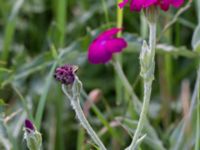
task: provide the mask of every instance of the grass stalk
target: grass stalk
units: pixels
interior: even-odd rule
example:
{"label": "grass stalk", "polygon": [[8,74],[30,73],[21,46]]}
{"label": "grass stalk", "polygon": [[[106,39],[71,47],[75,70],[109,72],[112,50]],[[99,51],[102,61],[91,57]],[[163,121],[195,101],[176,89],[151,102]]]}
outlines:
{"label": "grass stalk", "polygon": [[28,103],[27,102],[23,96],[18,89],[19,88],[16,88],[13,84],[12,86],[13,88],[16,93],[19,97],[26,112],[28,116],[28,118],[32,120],[33,121],[34,121],[33,116],[28,107]]}
{"label": "grass stalk", "polygon": [[[123,86],[120,81],[118,76],[116,73],[115,78],[115,86],[116,94],[117,104],[119,105],[124,98],[125,97],[124,92],[125,92],[123,88]],[[122,28],[123,24],[123,9],[120,9],[118,5],[121,1],[122,3],[122,0],[117,0],[117,19],[116,24],[117,28]],[[117,61],[121,64],[122,64],[122,54],[120,54],[116,56],[115,59]],[[117,37],[121,37],[122,33],[123,32],[119,32],[117,35]]]}
{"label": "grass stalk", "polygon": [[106,3],[106,1],[105,0],[101,0],[103,9],[104,11],[105,18],[105,22],[106,22],[108,26],[110,21],[109,22],[109,17],[108,13],[109,15],[108,10]]}
{"label": "grass stalk", "polygon": [[[200,117],[199,119],[200,115],[200,78],[199,77],[198,79],[197,81],[198,83],[197,87],[198,86],[197,90],[198,88],[197,92],[198,90],[197,95],[197,114],[196,117],[197,115],[196,128],[196,139],[195,146],[195,150],[199,150],[200,148]],[[199,66],[198,72],[198,78],[200,75],[200,68]]]}
{"label": "grass stalk", "polygon": [[56,12],[56,16],[55,20],[56,18],[57,31],[56,35],[57,35],[55,40],[56,46],[60,47],[64,46],[65,34],[66,29],[67,15],[67,6],[68,0],[58,0],[56,4],[57,4]]}
{"label": "grass stalk", "polygon": [[3,49],[2,56],[0,57],[3,61],[7,61],[12,43],[12,41],[14,34],[16,26],[17,18],[17,16],[21,7],[23,4],[24,0],[18,0],[14,3],[12,11],[8,19],[4,34]]}
{"label": "grass stalk", "polygon": [[84,134],[85,136],[85,132],[83,128],[79,128],[78,136],[77,143],[77,147],[76,145],[77,149],[78,150],[83,150],[84,148],[83,149],[84,145],[84,141],[85,137]]}
{"label": "grass stalk", "polygon": [[[52,80],[53,74],[58,63],[60,56],[57,57],[56,55],[57,58],[54,59],[56,59],[52,66],[48,75],[46,79],[46,81],[43,93],[40,98],[38,106],[36,111],[35,122],[37,129],[40,130],[42,117],[43,116],[45,104],[47,99],[48,91],[49,91]],[[52,47],[52,54],[55,55],[55,51],[57,51],[53,48],[55,47]]]}

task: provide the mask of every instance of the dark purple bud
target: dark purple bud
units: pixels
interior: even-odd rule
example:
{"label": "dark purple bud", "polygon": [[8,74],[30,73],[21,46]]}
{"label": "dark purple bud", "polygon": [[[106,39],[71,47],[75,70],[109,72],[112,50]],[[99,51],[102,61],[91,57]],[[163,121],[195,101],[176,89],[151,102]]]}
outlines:
{"label": "dark purple bud", "polygon": [[24,125],[25,123],[25,127],[26,131],[30,133],[31,131],[35,131],[35,128],[33,124],[30,120],[26,119]]}
{"label": "dark purple bud", "polygon": [[55,79],[59,81],[63,84],[68,85],[73,84],[73,83],[75,79],[75,74],[78,68],[77,66],[68,64],[57,68],[55,71],[54,75]]}

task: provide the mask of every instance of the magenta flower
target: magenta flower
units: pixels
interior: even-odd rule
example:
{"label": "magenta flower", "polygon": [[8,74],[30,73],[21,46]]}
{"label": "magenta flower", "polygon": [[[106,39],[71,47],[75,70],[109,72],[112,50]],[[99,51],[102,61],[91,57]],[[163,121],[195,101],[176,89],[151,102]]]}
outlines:
{"label": "magenta flower", "polygon": [[123,0],[123,2],[119,3],[119,7],[122,8],[130,1],[130,10],[133,11],[141,11],[141,9],[144,9],[149,7],[153,5],[158,6],[160,6],[161,9],[165,11],[167,11],[171,5],[176,8],[180,7],[184,2],[184,0]]}
{"label": "magenta flower", "polygon": [[111,60],[112,56],[114,53],[118,53],[122,51],[126,46],[127,48],[127,44],[126,42],[123,38],[119,38],[115,37],[116,34],[122,30],[122,29],[117,28],[113,28],[108,30],[107,30],[99,35],[91,44],[89,47],[88,58],[89,62],[93,64],[97,64],[106,63],[110,60]]}

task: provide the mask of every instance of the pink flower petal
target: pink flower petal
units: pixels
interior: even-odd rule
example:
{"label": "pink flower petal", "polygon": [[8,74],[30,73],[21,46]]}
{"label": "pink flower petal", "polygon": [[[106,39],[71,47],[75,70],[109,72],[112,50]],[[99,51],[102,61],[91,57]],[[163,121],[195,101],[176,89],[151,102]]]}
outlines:
{"label": "pink flower petal", "polygon": [[142,9],[145,2],[145,0],[131,0],[130,6],[130,10],[133,11],[141,11],[141,9]]}
{"label": "pink flower petal", "polygon": [[172,2],[171,2],[174,7],[177,8],[181,6],[184,2],[184,0],[172,0]]}
{"label": "pink flower petal", "polygon": [[112,53],[116,53],[121,52],[125,47],[126,49],[127,45],[126,41],[122,38],[115,38],[117,39],[113,39],[106,42],[106,46],[108,51]]}
{"label": "pink flower petal", "polygon": [[116,38],[115,36],[118,32],[122,30],[123,29],[117,28],[112,28],[100,34],[92,43],[89,48],[88,57],[89,62],[93,64],[97,64],[106,63],[112,58],[112,54],[114,53],[121,52],[123,48],[125,48],[127,45],[126,41],[122,38]]}
{"label": "pink flower petal", "polygon": [[149,7],[157,3],[158,0],[131,0],[130,7],[131,11],[141,11],[141,9]]}
{"label": "pink flower petal", "polygon": [[149,7],[157,3],[158,0],[145,0],[145,4],[144,2],[143,6],[145,8]]}
{"label": "pink flower petal", "polygon": [[99,35],[97,39],[98,40],[102,40],[105,39],[103,40],[108,39],[112,39],[114,36],[115,35],[120,31],[123,29],[119,28],[113,28],[108,30],[107,30]]}
{"label": "pink flower petal", "polygon": [[[176,8],[180,7],[184,2],[184,0],[130,0],[130,9],[132,11],[140,11],[145,8],[147,8],[153,5],[158,6],[160,6],[161,9],[165,11],[167,11],[169,9],[170,5],[174,6]],[[129,0],[123,0],[123,2],[119,3],[119,7],[121,8],[125,6],[129,1]]]}
{"label": "pink flower petal", "polygon": [[172,0],[161,0],[160,3],[159,3],[162,10],[167,11],[169,8],[171,2],[170,1]]}
{"label": "pink flower petal", "polygon": [[100,42],[95,42],[91,44],[89,48],[88,57],[89,62],[93,64],[107,63],[112,57],[112,53],[111,53],[107,51],[105,46],[107,46],[104,43]]}

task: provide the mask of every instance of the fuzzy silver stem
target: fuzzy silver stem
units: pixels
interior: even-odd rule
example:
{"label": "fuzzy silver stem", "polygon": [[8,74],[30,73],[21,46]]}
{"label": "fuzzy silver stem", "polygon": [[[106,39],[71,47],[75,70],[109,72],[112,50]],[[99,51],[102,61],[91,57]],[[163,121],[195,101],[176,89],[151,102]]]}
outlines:
{"label": "fuzzy silver stem", "polygon": [[72,106],[75,112],[77,117],[81,124],[86,130],[87,132],[95,143],[98,145],[101,150],[106,150],[105,146],[104,145],[95,132],[90,125],[85,116],[80,105],[79,98],[79,94],[73,93],[75,95],[71,96],[66,89],[66,87],[63,83],[62,88],[62,89],[64,93],[68,98],[69,99]]}
{"label": "fuzzy silver stem", "polygon": [[150,30],[149,39],[149,47],[144,41],[140,57],[141,69],[141,75],[144,81],[144,93],[142,109],[137,127],[131,143],[130,146],[125,150],[135,150],[138,146],[138,139],[140,139],[141,133],[142,130],[145,123],[146,114],[147,114],[149,106],[152,88],[152,83],[154,79],[155,61],[155,56],[156,38],[156,23],[150,21],[149,24],[149,32]]}

